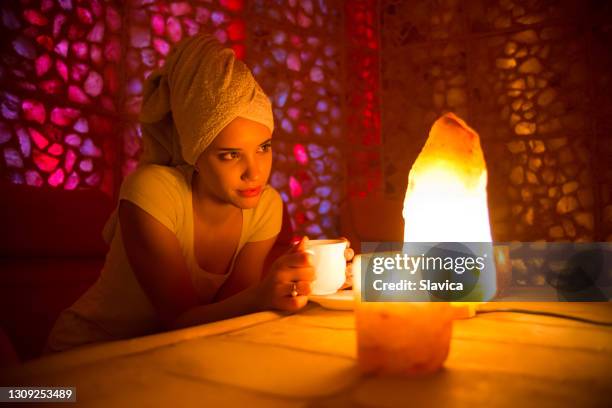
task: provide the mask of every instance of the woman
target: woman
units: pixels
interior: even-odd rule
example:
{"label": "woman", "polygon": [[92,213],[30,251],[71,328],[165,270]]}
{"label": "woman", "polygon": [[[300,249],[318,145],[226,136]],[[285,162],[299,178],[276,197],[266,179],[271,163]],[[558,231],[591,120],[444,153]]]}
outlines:
{"label": "woman", "polygon": [[142,125],[144,150],[137,170],[125,179],[120,189],[118,209],[105,226],[104,236],[111,245],[100,278],[74,305],[61,314],[48,339],[46,351],[59,351],[90,343],[139,336],[159,331],[191,326],[267,309],[296,311],[305,306],[314,274],[310,256],[304,249],[305,238],[273,263],[263,278],[264,261],[274,244],[281,227],[282,203],[279,194],[267,184],[272,162],[271,143],[273,119],[270,103],[246,66],[210,36],[199,35],[183,41],[169,56],[164,66],[149,77],[146,83],[140,120]]}

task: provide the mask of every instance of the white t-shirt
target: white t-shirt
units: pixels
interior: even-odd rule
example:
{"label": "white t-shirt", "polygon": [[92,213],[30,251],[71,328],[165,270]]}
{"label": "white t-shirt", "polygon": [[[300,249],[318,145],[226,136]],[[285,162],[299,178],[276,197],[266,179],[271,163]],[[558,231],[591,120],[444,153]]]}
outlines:
{"label": "white t-shirt", "polygon": [[[139,168],[125,179],[121,187],[119,198],[132,202],[151,215],[175,234],[178,240],[192,278],[192,282],[202,304],[210,303],[233,269],[236,256],[247,242],[261,241],[274,237],[280,232],[282,220],[282,202],[279,194],[270,185],[264,188],[259,203],[254,209],[242,209],[243,222],[239,243],[233,258],[229,273],[223,275],[210,273],[200,268],[194,256],[194,238],[191,179],[193,174],[193,167],[172,167],[156,165],[147,165]],[[59,351],[94,342],[141,336],[159,331],[161,326],[153,306],[136,279],[125,253],[120,226],[116,223],[102,272],[95,284],[69,308],[61,313],[47,341],[46,351]]]}

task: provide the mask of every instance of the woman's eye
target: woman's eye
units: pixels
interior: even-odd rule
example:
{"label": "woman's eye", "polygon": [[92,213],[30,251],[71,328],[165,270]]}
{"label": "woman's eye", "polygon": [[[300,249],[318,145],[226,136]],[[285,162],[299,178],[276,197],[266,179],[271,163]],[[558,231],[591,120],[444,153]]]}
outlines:
{"label": "woman's eye", "polygon": [[260,151],[265,152],[267,152],[271,150],[272,149],[272,145],[271,143],[267,143],[265,144],[260,146]]}
{"label": "woman's eye", "polygon": [[227,152],[220,155],[220,158],[223,160],[227,160],[227,161],[235,159],[240,157],[239,153],[234,151],[230,152]]}

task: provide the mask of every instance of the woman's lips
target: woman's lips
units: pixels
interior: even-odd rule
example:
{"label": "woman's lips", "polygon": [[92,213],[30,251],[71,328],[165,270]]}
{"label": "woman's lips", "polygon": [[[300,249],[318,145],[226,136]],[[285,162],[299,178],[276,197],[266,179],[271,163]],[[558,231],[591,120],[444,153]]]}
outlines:
{"label": "woman's lips", "polygon": [[241,196],[246,197],[253,197],[258,196],[261,192],[262,188],[260,187],[255,187],[257,188],[242,190],[238,190],[238,192]]}

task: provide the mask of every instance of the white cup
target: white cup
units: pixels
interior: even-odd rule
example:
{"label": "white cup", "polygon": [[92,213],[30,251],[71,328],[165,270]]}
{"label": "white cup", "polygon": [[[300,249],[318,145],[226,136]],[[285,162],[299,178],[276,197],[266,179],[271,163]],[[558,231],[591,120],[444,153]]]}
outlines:
{"label": "white cup", "polygon": [[347,241],[338,239],[330,239],[328,240],[310,240],[306,242],[306,251],[313,255],[313,264],[315,272],[315,279],[311,285],[311,295],[327,295],[332,294],[338,291],[345,281],[345,275],[346,261],[344,256],[344,252],[347,247]]}

